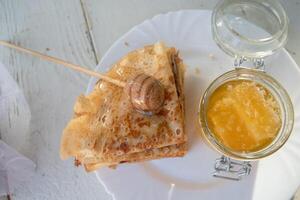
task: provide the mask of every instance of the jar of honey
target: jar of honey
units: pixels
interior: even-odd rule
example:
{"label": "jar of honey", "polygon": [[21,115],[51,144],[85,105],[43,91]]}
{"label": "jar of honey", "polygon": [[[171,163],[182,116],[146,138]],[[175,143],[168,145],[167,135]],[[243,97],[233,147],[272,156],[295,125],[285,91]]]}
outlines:
{"label": "jar of honey", "polygon": [[223,74],[214,80],[206,90],[200,102],[199,117],[204,136],[211,146],[223,155],[222,158],[216,160],[214,176],[230,179],[239,180],[242,176],[250,173],[251,169],[251,165],[249,161],[263,158],[275,152],[284,145],[291,133],[294,121],[293,105],[287,92],[278,81],[264,71],[265,67],[264,60],[266,57],[270,56],[285,45],[287,39],[288,21],[286,14],[279,2],[275,0],[222,0],[216,6],[213,11],[212,18],[212,33],[215,41],[221,49],[235,59],[233,70]]}

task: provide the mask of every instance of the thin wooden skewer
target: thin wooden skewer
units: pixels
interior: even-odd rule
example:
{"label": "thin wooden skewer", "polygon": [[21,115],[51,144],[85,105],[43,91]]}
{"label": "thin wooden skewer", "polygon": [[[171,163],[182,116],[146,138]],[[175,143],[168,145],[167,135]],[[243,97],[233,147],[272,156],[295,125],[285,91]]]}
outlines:
{"label": "thin wooden skewer", "polygon": [[100,78],[106,81],[114,84],[120,87],[125,87],[125,82],[118,80],[112,78],[94,71],[90,70],[78,65],[70,63],[61,59],[50,56],[45,55],[35,51],[18,46],[5,41],[0,40],[0,45],[1,45],[20,51],[40,58],[57,64],[62,65],[69,68],[86,74],[90,76],[94,76],[95,77]]}

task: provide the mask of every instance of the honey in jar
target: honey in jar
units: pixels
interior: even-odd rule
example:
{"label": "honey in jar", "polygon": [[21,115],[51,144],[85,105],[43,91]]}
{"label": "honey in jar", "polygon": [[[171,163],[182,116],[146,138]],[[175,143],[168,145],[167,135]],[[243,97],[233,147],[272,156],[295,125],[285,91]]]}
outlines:
{"label": "honey in jar", "polygon": [[272,94],[264,87],[260,84],[256,82],[248,80],[234,80],[226,82],[217,88],[211,95],[208,101],[207,113],[206,114],[209,129],[217,140],[232,151],[239,152],[251,152],[260,150],[267,146],[276,138],[281,126],[281,120],[280,109],[278,103]]}

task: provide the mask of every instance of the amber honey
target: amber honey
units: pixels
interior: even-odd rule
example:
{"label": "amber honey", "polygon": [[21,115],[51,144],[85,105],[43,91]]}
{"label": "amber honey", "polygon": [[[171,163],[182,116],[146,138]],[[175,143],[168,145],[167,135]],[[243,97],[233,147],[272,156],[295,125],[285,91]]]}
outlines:
{"label": "amber honey", "polygon": [[232,151],[239,152],[253,152],[262,149],[270,144],[276,137],[279,132],[282,123],[279,105],[273,95],[263,86],[256,82],[248,80],[234,80],[232,81],[226,82],[217,88],[211,95],[208,101],[206,116],[207,118],[208,127],[216,139],[226,147]]}

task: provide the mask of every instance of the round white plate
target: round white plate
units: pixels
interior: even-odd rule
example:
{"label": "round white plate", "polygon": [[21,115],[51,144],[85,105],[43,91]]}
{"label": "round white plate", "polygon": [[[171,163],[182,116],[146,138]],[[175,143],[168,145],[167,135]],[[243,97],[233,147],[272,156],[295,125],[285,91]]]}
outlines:
{"label": "round white plate", "polygon": [[[132,50],[163,40],[167,45],[176,47],[187,66],[185,89],[186,103],[186,129],[189,136],[189,153],[183,158],[162,159],[143,163],[119,165],[115,170],[104,168],[96,172],[97,177],[108,193],[112,195],[113,199],[122,200],[176,200],[187,199],[191,200],[208,199],[289,199],[300,182],[300,154],[296,155],[300,148],[300,136],[296,134],[300,129],[300,89],[300,70],[287,52],[283,50],[266,61],[267,65],[267,71],[283,84],[289,93],[295,106],[296,119],[293,134],[286,145],[272,156],[259,162],[258,169],[255,162],[250,176],[246,177],[241,181],[227,181],[211,177],[215,159],[220,156],[203,142],[199,135],[199,126],[197,122],[197,114],[199,99],[211,81],[221,74],[232,69],[233,59],[221,51],[214,42],[211,36],[210,11],[186,10],[159,15],[136,26],[114,43],[105,55],[95,70],[105,72],[118,60]],[[88,93],[93,89],[96,79],[91,79],[86,93]]]}

